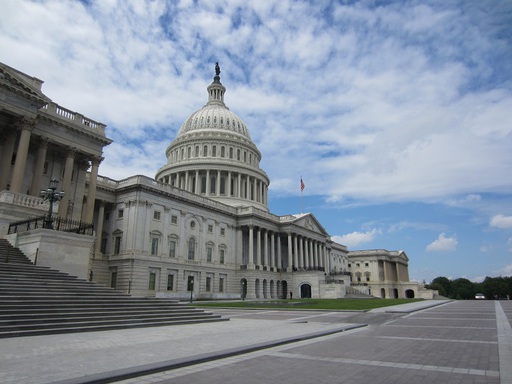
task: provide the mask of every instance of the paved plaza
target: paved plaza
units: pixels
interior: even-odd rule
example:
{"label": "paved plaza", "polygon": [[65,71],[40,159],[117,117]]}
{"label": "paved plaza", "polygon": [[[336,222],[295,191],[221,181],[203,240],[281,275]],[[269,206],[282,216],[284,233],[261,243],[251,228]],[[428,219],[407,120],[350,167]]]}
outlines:
{"label": "paved plaza", "polygon": [[217,312],[230,318],[230,322],[73,334],[26,337],[0,340],[0,383],[98,383],[102,382],[141,383],[272,383],[408,383],[512,383],[512,301],[456,301],[450,302],[427,301],[365,312],[246,310],[221,309]]}

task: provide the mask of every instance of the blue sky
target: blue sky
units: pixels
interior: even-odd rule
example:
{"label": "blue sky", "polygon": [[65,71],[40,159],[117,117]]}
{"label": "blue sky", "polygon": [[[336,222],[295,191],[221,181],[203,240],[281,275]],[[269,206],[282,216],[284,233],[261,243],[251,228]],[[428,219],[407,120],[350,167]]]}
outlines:
{"label": "blue sky", "polygon": [[[106,134],[116,142],[107,147],[99,173],[118,180],[138,173],[152,177],[166,161],[165,148],[173,139],[185,118],[205,104],[216,61],[221,62],[221,81],[226,87],[225,104],[243,119],[263,156],[261,166],[271,178],[269,206],[274,214],[312,212],[335,240],[347,245],[350,250],[381,248],[406,251],[410,259],[409,268],[411,279],[428,282],[437,276],[465,277],[478,282],[486,276],[512,276],[512,4],[509,0],[417,1],[288,1],[284,0],[174,1],[45,1],[2,0],[0,17],[0,61],[45,81],[43,91],[56,103],[108,125]],[[301,175],[306,185],[302,198],[300,194]]]}

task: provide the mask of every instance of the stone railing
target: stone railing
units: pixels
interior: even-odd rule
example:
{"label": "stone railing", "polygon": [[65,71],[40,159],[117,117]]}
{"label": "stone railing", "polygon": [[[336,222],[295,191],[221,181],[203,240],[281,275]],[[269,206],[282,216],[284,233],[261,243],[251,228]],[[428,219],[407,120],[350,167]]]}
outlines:
{"label": "stone railing", "polygon": [[58,105],[58,104],[52,102],[40,108],[40,111],[45,112],[49,115],[65,121],[73,123],[80,126],[85,129],[90,130],[105,137],[105,131],[106,125],[103,124],[90,119],[80,114],[67,109]]}
{"label": "stone railing", "polygon": [[15,193],[5,190],[0,192],[0,203],[6,203],[16,205],[22,207],[32,208],[39,210],[44,211],[48,210],[48,202],[45,202],[42,198],[18,193]]}

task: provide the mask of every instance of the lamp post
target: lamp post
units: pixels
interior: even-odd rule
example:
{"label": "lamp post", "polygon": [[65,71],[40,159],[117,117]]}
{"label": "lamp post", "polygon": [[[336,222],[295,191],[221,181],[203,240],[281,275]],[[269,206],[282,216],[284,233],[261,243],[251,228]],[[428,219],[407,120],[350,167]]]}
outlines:
{"label": "lamp post", "polygon": [[48,229],[53,229],[53,203],[62,199],[65,195],[64,191],[56,192],[57,187],[59,183],[57,179],[51,179],[49,186],[46,190],[42,190],[40,194],[44,201],[49,201],[49,207],[48,214],[46,218],[44,227]]}

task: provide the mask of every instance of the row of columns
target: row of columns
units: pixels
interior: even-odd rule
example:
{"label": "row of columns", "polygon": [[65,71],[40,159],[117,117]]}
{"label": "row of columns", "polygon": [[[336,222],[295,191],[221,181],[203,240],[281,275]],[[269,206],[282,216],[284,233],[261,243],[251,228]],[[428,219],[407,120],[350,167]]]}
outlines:
{"label": "row of columns", "polygon": [[[267,190],[268,186],[265,182],[256,177],[235,173],[231,171],[211,170],[202,171],[197,170],[193,171],[176,172],[162,178],[161,181],[196,194],[201,194],[201,180],[204,175],[206,179],[205,192],[205,196],[220,196],[224,195],[241,199],[253,200],[266,206],[268,202]],[[221,195],[221,178],[224,174],[226,181],[224,187],[224,193]],[[212,193],[211,186],[212,176],[215,176],[215,191]]]}
{"label": "row of columns", "polygon": [[[25,176],[30,143],[32,134],[36,124],[36,120],[32,118],[23,117],[15,123],[15,129],[5,138],[1,157],[0,182],[0,189],[7,189],[8,184],[10,192],[17,193],[23,193],[22,189]],[[77,152],[76,148],[68,148],[66,155],[63,178],[61,182],[60,189],[66,193],[60,203],[58,213],[59,217],[66,217],[70,200],[71,182]],[[41,185],[42,181],[49,140],[43,137],[39,142],[39,146],[37,150],[35,165],[30,187],[28,193],[34,196],[39,196],[41,190],[46,188]],[[101,159],[93,158],[92,163],[91,174],[87,202],[82,221],[89,223],[93,221],[94,207],[98,170]],[[16,137],[18,130],[20,132],[13,171],[9,182],[9,170],[15,147]]]}
{"label": "row of columns", "polygon": [[[325,243],[314,239],[292,233],[286,233],[287,245],[287,263],[284,263],[282,249],[282,242],[283,234],[258,227],[248,226],[248,264],[249,269],[253,269],[255,265],[260,266],[274,268],[279,268],[292,267],[296,270],[301,270],[318,269],[325,270],[328,265],[328,249]],[[237,234],[237,243],[242,247],[243,236],[242,229],[239,227]],[[242,249],[238,249],[239,254],[242,254]]]}

